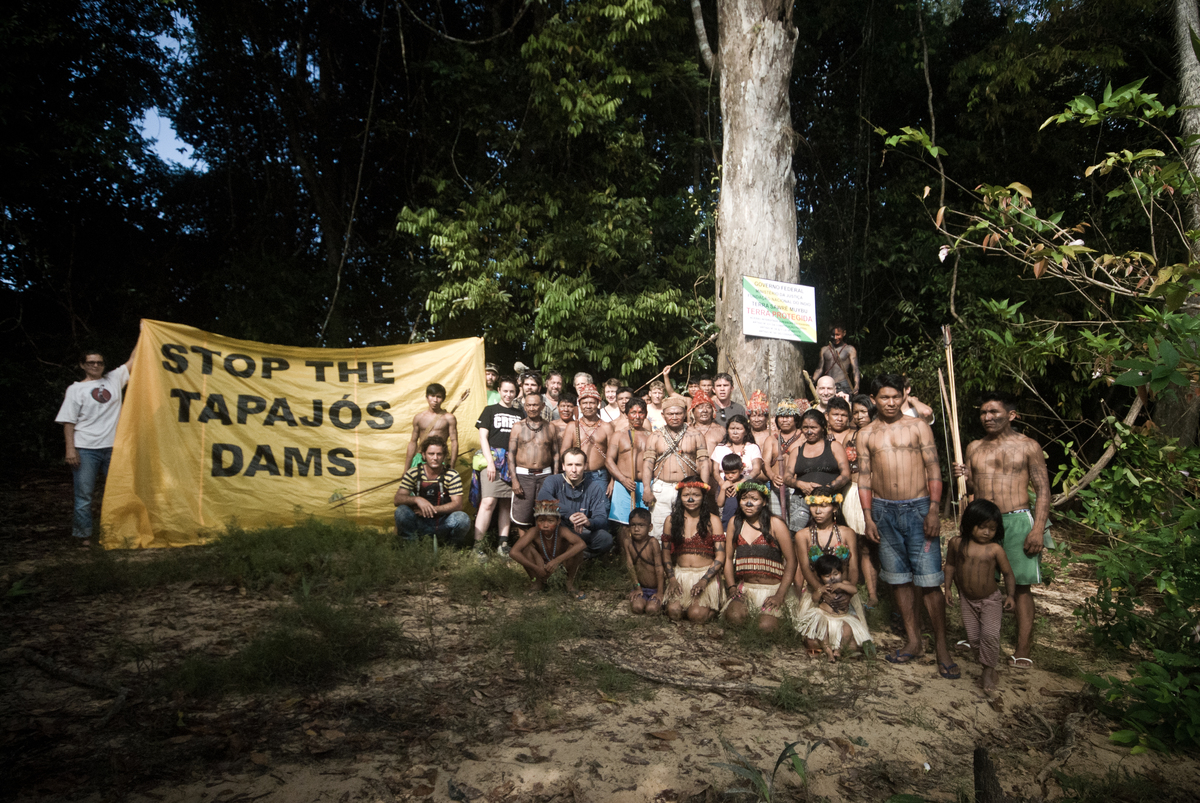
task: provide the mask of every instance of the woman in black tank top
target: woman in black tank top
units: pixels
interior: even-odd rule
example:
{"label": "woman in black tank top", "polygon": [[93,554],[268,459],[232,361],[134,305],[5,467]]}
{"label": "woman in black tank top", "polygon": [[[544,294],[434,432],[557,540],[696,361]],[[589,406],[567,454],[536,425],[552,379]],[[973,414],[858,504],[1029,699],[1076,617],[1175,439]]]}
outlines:
{"label": "woman in black tank top", "polygon": [[819,487],[826,486],[839,490],[846,486],[849,480],[849,465],[844,448],[840,443],[828,440],[825,416],[818,410],[810,409],[801,416],[800,427],[805,442],[798,451],[791,476],[784,477],[786,484],[806,495]]}

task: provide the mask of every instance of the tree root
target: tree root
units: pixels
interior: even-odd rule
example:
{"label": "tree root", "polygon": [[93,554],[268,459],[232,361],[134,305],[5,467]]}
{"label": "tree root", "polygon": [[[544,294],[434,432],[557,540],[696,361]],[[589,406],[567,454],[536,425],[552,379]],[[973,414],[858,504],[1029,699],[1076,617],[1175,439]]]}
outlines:
{"label": "tree root", "polygon": [[26,660],[50,676],[75,685],[104,691],[114,694],[115,698],[109,709],[96,726],[97,729],[103,728],[124,705],[130,690],[113,684],[98,676],[58,664],[29,648],[23,648],[22,655]]}
{"label": "tree root", "polygon": [[1063,746],[1056,751],[1053,758],[1038,774],[1037,781],[1041,787],[1044,795],[1046,792],[1046,782],[1053,771],[1065,764],[1075,749],[1077,737],[1087,722],[1096,714],[1095,710],[1085,713],[1073,713],[1068,715],[1064,721],[1063,728],[1065,736]]}

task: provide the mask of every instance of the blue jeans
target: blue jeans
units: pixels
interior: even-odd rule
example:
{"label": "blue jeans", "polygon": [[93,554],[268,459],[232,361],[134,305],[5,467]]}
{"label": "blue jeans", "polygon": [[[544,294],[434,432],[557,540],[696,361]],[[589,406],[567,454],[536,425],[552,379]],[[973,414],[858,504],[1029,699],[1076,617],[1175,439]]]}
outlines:
{"label": "blue jeans", "polygon": [[454,546],[464,546],[472,528],[471,519],[465,512],[458,511],[443,515],[427,518],[417,515],[415,509],[406,505],[395,508],[394,519],[399,536],[408,540],[415,540],[420,536],[438,535],[439,539]]}
{"label": "blue jeans", "polygon": [[88,539],[92,533],[92,501],[98,476],[103,472],[106,476],[111,459],[112,447],[98,449],[76,448],[81,464],[73,469],[74,483],[74,503],[73,536],[82,539]]}
{"label": "blue jeans", "polygon": [[924,519],[930,508],[930,498],[924,497],[910,500],[895,501],[876,498],[872,499],[872,516],[880,536],[879,553],[881,568],[880,579],[891,585],[913,584],[927,589],[939,586],[944,582],[940,538],[926,539],[924,532]]}
{"label": "blue jeans", "polygon": [[586,559],[591,559],[602,556],[612,548],[614,541],[612,535],[606,530],[595,530],[584,534],[580,534],[581,539],[585,542],[586,546],[582,556]]}

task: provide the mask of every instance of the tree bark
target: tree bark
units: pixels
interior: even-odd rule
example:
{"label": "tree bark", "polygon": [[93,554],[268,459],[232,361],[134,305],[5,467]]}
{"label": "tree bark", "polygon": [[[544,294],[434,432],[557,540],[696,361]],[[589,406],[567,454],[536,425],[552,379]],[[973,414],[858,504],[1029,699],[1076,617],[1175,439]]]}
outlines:
{"label": "tree bark", "polygon": [[794,170],[792,163],[795,135],[790,122],[789,88],[798,33],[792,19],[791,0],[720,0],[718,11],[719,62],[721,66],[720,90],[723,132],[722,172],[715,256],[717,322],[721,329],[718,341],[720,370],[735,369],[745,395],[762,388],[773,401],[801,394],[803,359],[798,343],[743,336],[742,331],[742,275],[792,283],[799,279]]}
{"label": "tree bark", "polygon": [[[1174,0],[1175,43],[1177,56],[1181,106],[1200,106],[1200,64],[1197,60],[1191,38],[1193,30],[1200,36],[1200,12],[1196,0]],[[1194,385],[1187,389],[1177,389],[1175,398],[1164,398],[1156,403],[1153,417],[1155,422],[1167,436],[1179,438],[1181,445],[1190,446],[1195,445],[1198,425],[1200,421],[1200,390]],[[1185,108],[1180,111],[1181,134],[1188,136],[1200,134],[1200,108]],[[1185,163],[1194,176],[1200,171],[1200,148],[1194,147],[1184,151]],[[1190,222],[1189,229],[1200,229],[1200,197],[1193,195],[1189,202]],[[1192,295],[1180,310],[1194,316],[1200,314],[1200,297]],[[1200,258],[1200,244],[1192,243],[1191,259],[1194,263]]]}

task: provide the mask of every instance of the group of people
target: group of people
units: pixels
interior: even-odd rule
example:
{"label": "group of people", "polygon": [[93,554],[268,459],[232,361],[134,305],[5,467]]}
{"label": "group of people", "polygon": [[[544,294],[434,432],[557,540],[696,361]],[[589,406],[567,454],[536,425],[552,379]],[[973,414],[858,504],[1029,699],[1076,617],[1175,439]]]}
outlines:
{"label": "group of people", "polygon": [[[395,494],[395,525],[401,536],[435,535],[483,554],[493,519],[499,532],[498,551],[524,566],[538,591],[560,566],[565,567],[568,593],[581,597],[575,583],[582,563],[619,547],[634,581],[631,610],[701,623],[720,615],[735,623],[754,616],[765,630],[786,619],[805,636],[811,653],[835,657],[870,639],[864,611],[878,603],[880,581],[891,588],[905,631],[905,644],[884,657],[892,663],[908,663],[922,656],[921,610],[932,623],[938,675],[952,679],[961,675],[946,643],[945,604],[957,587],[969,647],[978,652],[984,688],[996,687],[1000,624],[1005,609],[1016,614],[1017,644],[1009,665],[1032,667],[1033,585],[1041,582],[1040,555],[1048,545],[1049,480],[1042,448],[1011,426],[1017,415],[1013,398],[999,392],[984,395],[978,412],[985,436],[967,445],[964,462],[950,467],[973,497],[943,562],[940,535],[942,473],[932,432],[933,411],[915,397],[903,376],[883,374],[861,394],[857,355],[837,326],[816,370],[816,403],[786,398],[771,402],[757,390],[741,404],[733,400],[731,375],[699,376],[677,393],[667,367],[644,396],[610,378],[599,391],[589,374],[576,374],[569,390],[561,373],[506,375],[487,365],[488,403],[475,422],[482,447],[474,459],[469,494],[477,513],[473,521],[462,509],[467,484],[452,467],[458,454],[458,424],[441,384],[426,388],[427,409],[414,418],[403,477]],[[75,534],[85,545],[91,532],[91,495],[109,458],[129,363],[105,374],[103,355],[90,351],[80,363],[87,377],[69,388],[57,419],[64,427],[67,461],[75,474]]]}
{"label": "group of people", "polygon": [[[488,365],[489,403],[476,422],[482,447],[475,457],[470,496],[476,507],[473,546],[482,556],[493,519],[499,532],[498,552],[522,565],[539,591],[559,565],[566,568],[567,591],[576,597],[579,566],[618,545],[633,579],[632,612],[702,623],[720,615],[734,623],[756,616],[761,629],[774,629],[783,618],[806,637],[811,654],[833,658],[870,640],[864,611],[878,603],[880,581],[891,589],[905,632],[905,644],[884,657],[897,665],[914,661],[925,651],[920,626],[922,609],[931,620],[938,675],[952,680],[961,675],[946,643],[946,603],[957,586],[969,648],[978,651],[984,688],[996,687],[1002,611],[1015,612],[1018,638],[1011,666],[1032,667],[1033,585],[1041,582],[1040,553],[1048,543],[1049,480],[1040,445],[1014,430],[1015,400],[999,392],[985,395],[979,410],[985,436],[967,446],[964,463],[950,467],[974,497],[942,560],[941,532],[942,471],[929,422],[934,418],[902,376],[882,374],[861,394],[857,358],[840,328],[822,354],[813,406],[801,399],[769,400],[757,390],[742,405],[732,400],[732,376],[699,377],[677,394],[667,368],[644,397],[613,379],[600,392],[588,374],[576,374],[570,390],[559,373],[504,376]],[[444,470],[446,436],[435,429],[446,391],[431,385],[428,435],[421,443],[424,464],[410,468],[430,480]],[[445,537],[472,546],[469,519],[431,503],[425,527],[432,530],[434,516],[443,517]],[[397,494],[397,527],[412,534],[410,506],[419,480],[406,478]],[[456,475],[436,488],[446,498],[462,494],[462,482]]]}

